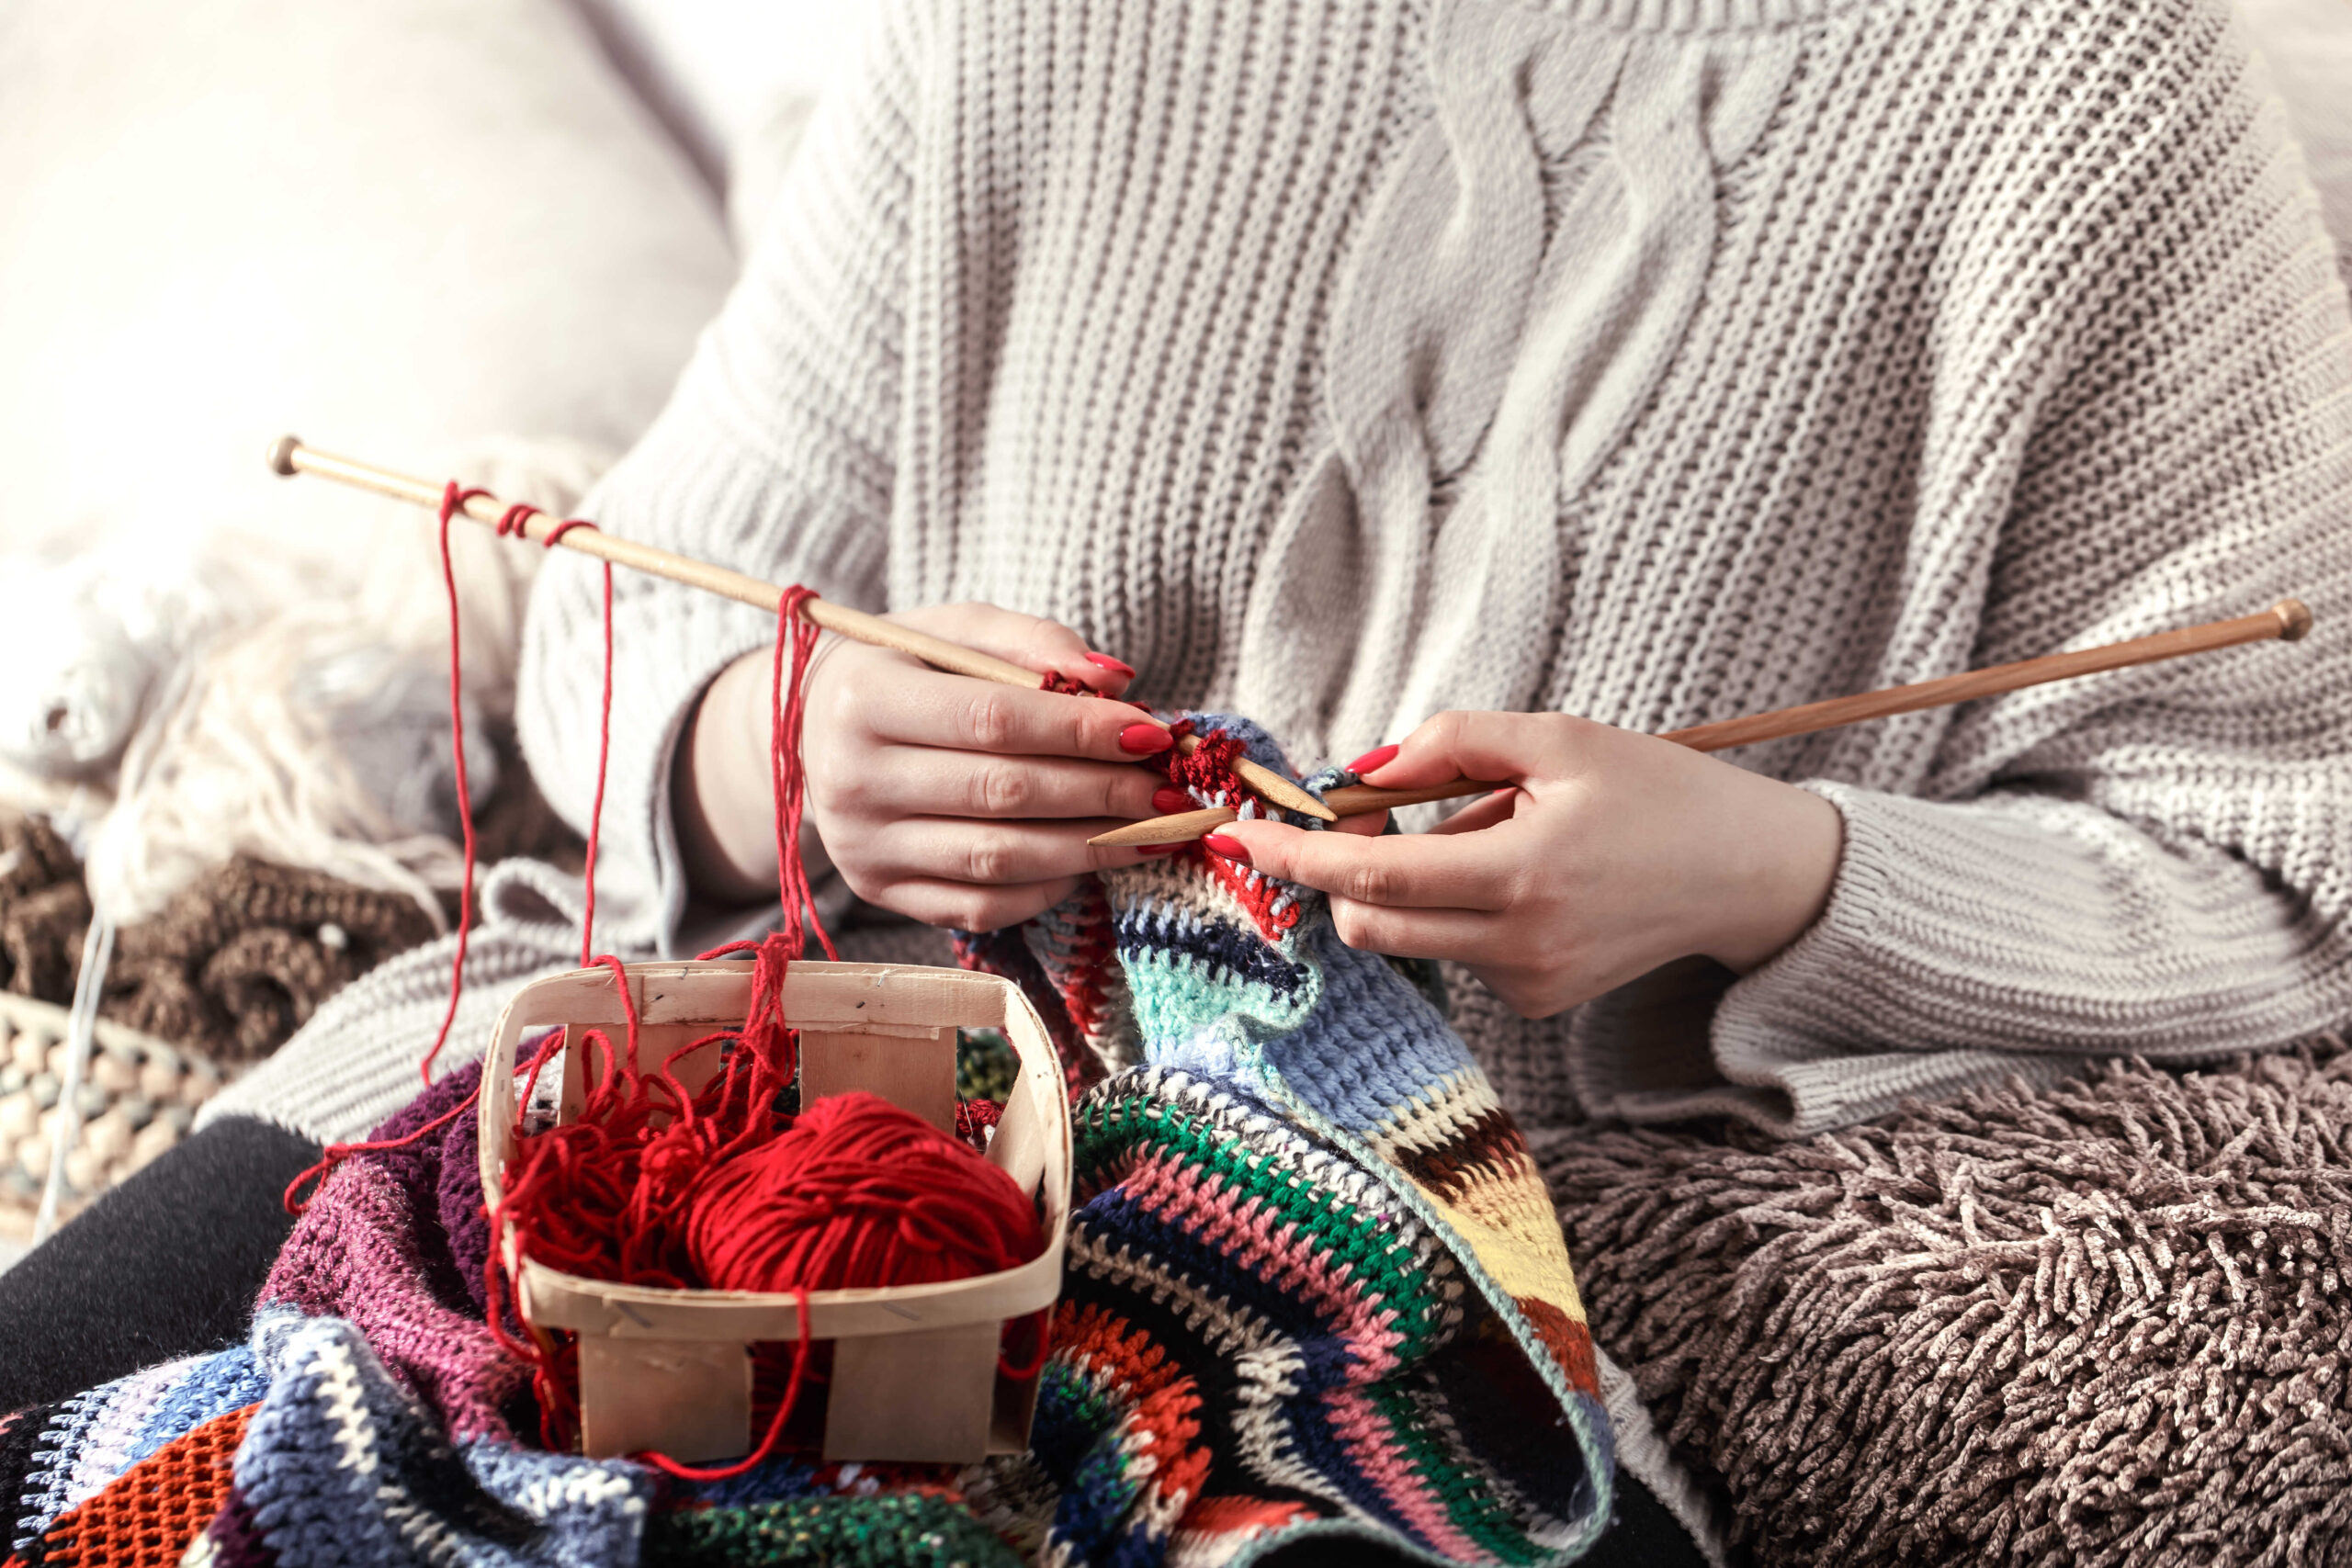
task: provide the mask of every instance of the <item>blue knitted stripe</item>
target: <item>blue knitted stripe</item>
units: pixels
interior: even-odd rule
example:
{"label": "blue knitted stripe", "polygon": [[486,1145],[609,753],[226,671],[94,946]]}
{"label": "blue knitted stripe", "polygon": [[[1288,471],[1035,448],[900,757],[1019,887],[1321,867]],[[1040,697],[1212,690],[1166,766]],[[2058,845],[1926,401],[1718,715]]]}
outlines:
{"label": "blue knitted stripe", "polygon": [[1259,986],[1287,999],[1310,981],[1306,968],[1289,961],[1255,933],[1223,922],[1202,919],[1193,910],[1146,902],[1122,913],[1113,922],[1121,960],[1131,964],[1139,958],[1159,959],[1179,953],[1193,961],[1200,980],[1221,985],[1238,981]]}
{"label": "blue knitted stripe", "polygon": [[1147,1293],[1136,1280],[1157,1280],[1185,1287],[1231,1309],[1246,1310],[1266,1320],[1296,1343],[1304,1363],[1302,1385],[1317,1389],[1360,1382],[1363,1375],[1360,1348],[1339,1332],[1339,1325],[1312,1312],[1304,1299],[1237,1263],[1228,1251],[1159,1221],[1125,1199],[1101,1199],[1089,1205],[1084,1219],[1073,1231],[1115,1254],[1122,1247],[1130,1248],[1142,1264],[1133,1278],[1096,1289],[1084,1264],[1075,1259],[1065,1293],[1073,1301],[1097,1300],[1116,1309],[1129,1292]]}
{"label": "blue knitted stripe", "polygon": [[164,1446],[209,1421],[260,1401],[268,1390],[268,1380],[249,1346],[241,1345],[208,1357],[195,1358],[185,1363],[183,1374],[142,1421],[130,1450],[132,1462],[150,1456]]}

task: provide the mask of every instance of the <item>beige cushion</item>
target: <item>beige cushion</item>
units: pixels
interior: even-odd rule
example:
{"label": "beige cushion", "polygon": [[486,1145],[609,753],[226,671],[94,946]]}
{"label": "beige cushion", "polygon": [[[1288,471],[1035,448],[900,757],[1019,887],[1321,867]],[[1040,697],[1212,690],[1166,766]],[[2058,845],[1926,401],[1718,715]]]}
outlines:
{"label": "beige cushion", "polygon": [[265,442],[289,428],[320,445],[433,474],[481,436],[553,437],[618,451],[651,419],[735,270],[716,200],[610,68],[580,17],[560,0],[16,0],[0,9],[0,552],[255,526],[326,562],[358,559],[356,535],[384,515],[315,481],[282,482],[263,469]]}
{"label": "beige cushion", "polygon": [[2242,9],[2287,109],[2290,127],[2302,148],[2337,254],[2340,272],[2352,283],[2352,0],[2242,0]]}

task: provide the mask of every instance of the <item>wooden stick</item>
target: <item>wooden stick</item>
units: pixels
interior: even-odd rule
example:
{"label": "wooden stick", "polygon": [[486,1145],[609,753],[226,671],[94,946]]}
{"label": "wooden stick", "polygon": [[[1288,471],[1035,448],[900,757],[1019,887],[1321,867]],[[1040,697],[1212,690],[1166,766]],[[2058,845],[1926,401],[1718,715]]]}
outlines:
{"label": "wooden stick", "polygon": [[[857,642],[899,650],[946,672],[1035,690],[1041,684],[1039,672],[888,620],[820,598],[811,598],[802,611],[814,624]],[[561,535],[559,547],[683,583],[775,613],[780,606],[782,589],[752,577],[589,528],[574,528]],[[290,434],[273,442],[267,451],[268,467],[282,476],[307,473],[437,511],[445,491],[433,482],[311,448]],[[1336,819],[1333,810],[1273,771],[1242,758],[1235,763],[1236,773],[1256,791],[1283,807],[1327,820]],[[475,494],[462,503],[463,513],[471,520],[494,527],[509,508],[496,498]],[[541,513],[526,520],[519,531],[526,539],[540,544],[563,520]],[[1177,748],[1189,753],[1200,744],[1196,737],[1185,736],[1178,738]],[[1166,721],[1137,708],[1137,719],[1168,728]]]}
{"label": "wooden stick", "polygon": [[[2310,631],[2313,614],[2300,599],[2289,598],[2258,614],[2175,630],[2088,649],[2045,656],[1936,679],[1667,732],[1660,738],[1702,751],[1711,751],[1826,730],[1890,716],[1941,706],[2028,687],[2259,641],[2298,641]],[[1324,799],[1343,817],[1488,792],[1511,786],[1492,781],[1455,780],[1408,790],[1360,785],[1333,790]],[[1138,822],[1090,840],[1098,846],[1130,846],[1189,841],[1236,819],[1236,812],[1214,807]]]}

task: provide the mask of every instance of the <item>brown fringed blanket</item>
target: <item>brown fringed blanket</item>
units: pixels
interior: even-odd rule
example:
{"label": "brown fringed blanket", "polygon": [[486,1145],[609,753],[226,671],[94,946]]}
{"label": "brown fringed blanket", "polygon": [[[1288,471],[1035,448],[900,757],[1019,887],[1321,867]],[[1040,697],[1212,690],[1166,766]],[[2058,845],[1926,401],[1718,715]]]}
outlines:
{"label": "brown fringed blanket", "polygon": [[2322,1564],[2352,1559],[2352,1051],[2337,1044],[2178,1075],[2120,1063],[2046,1091],[2018,1086],[1792,1143],[1741,1130],[1579,1130],[1541,1147],[1599,1342],[1631,1372],[1676,1453],[1722,1493],[1733,1543],[1760,1564]]}

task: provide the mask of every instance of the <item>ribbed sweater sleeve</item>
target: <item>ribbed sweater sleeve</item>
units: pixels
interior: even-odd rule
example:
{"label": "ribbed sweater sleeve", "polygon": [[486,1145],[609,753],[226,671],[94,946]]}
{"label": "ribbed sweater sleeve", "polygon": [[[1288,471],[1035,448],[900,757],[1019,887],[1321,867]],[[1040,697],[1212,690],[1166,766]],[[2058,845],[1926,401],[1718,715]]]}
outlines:
{"label": "ribbed sweater sleeve", "polygon": [[[1844,863],[1825,916],[1781,958],[1728,989],[1713,1021],[1713,1056],[1747,1114],[1801,1132],[1883,1112],[1905,1094],[1944,1092],[2018,1068],[2045,1077],[2092,1053],[2190,1058],[2288,1043],[2352,1019],[2352,321],[2297,159],[2242,51],[2180,37],[2132,61],[2141,78],[2048,176],[2017,229],[2007,295],[1954,303],[1990,313],[1950,335],[1940,373],[1959,401],[1930,421],[1922,510],[2006,504],[1971,663],[1985,665],[2250,612],[2292,592],[2317,611],[2317,628],[2300,645],[2267,644],[1984,701],[1914,731],[1934,753],[1916,796],[1813,779],[1845,817]],[[1707,1094],[1636,1096],[1620,1108],[1663,1115],[1718,1100]],[[1906,613],[1931,617],[1971,608],[1928,599]]]}
{"label": "ribbed sweater sleeve", "polygon": [[[582,513],[605,530],[778,583],[803,582],[827,597],[874,609],[882,602],[906,298],[907,220],[915,151],[910,99],[922,79],[922,29],[910,4],[883,6],[866,30],[867,61],[821,103],[741,279],[653,427],[583,502]],[[641,573],[615,573],[612,737],[600,869],[611,939],[669,942],[686,901],[668,799],[671,760],[685,720],[707,683],[731,660],[774,638],[773,615]],[[600,570],[589,559],[557,551],[538,578],[526,630],[518,691],[518,727],[526,755],[551,803],[576,828],[586,829],[595,777],[603,642]]]}

